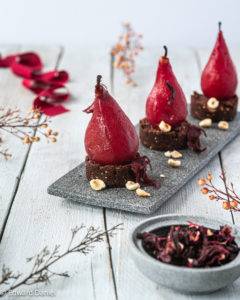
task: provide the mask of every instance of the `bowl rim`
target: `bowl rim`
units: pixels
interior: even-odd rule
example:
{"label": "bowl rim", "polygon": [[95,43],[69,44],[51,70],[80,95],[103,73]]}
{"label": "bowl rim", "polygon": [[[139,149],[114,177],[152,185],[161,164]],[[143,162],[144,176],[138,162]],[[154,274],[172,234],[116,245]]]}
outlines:
{"label": "bowl rim", "polygon": [[[141,222],[130,231],[129,238],[132,252],[147,263],[151,264],[157,267],[161,267],[161,269],[170,270],[177,272],[198,273],[220,272],[223,271],[238,267],[240,266],[240,250],[235,259],[228,263],[224,265],[220,266],[205,268],[190,268],[183,266],[177,266],[161,262],[151,256],[145,251],[144,252],[139,249],[135,243],[136,235],[139,229],[140,228],[150,222],[159,221],[162,219],[178,217],[187,218],[198,218],[202,219],[207,220],[214,223],[214,222],[221,223],[224,225],[228,225],[232,228],[237,231],[239,235],[235,236],[240,240],[240,227],[237,226],[219,218],[215,219],[199,215],[177,214],[163,214],[165,215],[160,215],[148,218]],[[239,248],[240,246],[240,242],[238,242]]]}

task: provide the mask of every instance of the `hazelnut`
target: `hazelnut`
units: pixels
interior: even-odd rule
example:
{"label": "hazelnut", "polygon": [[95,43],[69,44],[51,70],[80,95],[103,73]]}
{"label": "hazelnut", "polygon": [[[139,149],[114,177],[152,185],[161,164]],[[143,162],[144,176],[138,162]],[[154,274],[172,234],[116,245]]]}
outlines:
{"label": "hazelnut", "polygon": [[106,186],[104,182],[105,181],[103,181],[100,179],[93,179],[90,181],[90,185],[93,190],[99,191],[105,188]]}
{"label": "hazelnut", "polygon": [[171,130],[171,125],[170,125],[163,121],[161,121],[159,125],[160,130],[164,132],[170,132]]}
{"label": "hazelnut", "polygon": [[213,235],[213,231],[209,229],[207,229],[207,236],[212,236]]}
{"label": "hazelnut", "polygon": [[174,150],[175,151],[168,151],[164,153],[165,157],[172,158],[176,158],[174,159],[178,158],[182,158],[182,154],[178,151]]}
{"label": "hazelnut", "polygon": [[199,126],[205,128],[210,128],[212,125],[212,119],[208,118],[207,118],[205,119],[204,119],[199,122]]}
{"label": "hazelnut", "polygon": [[170,159],[168,161],[168,165],[172,166],[173,167],[180,167],[181,165],[181,161],[180,160]]}
{"label": "hazelnut", "polygon": [[218,124],[218,128],[222,130],[228,130],[229,128],[229,123],[225,121],[220,121]]}
{"label": "hazelnut", "polygon": [[166,157],[170,158],[171,156],[171,151],[167,151],[164,153],[165,157]]}
{"label": "hazelnut", "polygon": [[132,191],[137,189],[140,188],[140,187],[139,183],[138,183],[131,181],[127,181],[126,185],[125,185],[127,189]]}
{"label": "hazelnut", "polygon": [[219,105],[219,101],[215,98],[214,97],[210,98],[207,102],[207,107],[210,112],[215,112]]}
{"label": "hazelnut", "polygon": [[137,188],[136,190],[136,194],[141,197],[150,197],[150,193],[149,193],[144,190],[140,188]]}
{"label": "hazelnut", "polygon": [[182,158],[182,154],[178,151],[175,150],[171,152],[171,157],[175,159],[180,158]]}

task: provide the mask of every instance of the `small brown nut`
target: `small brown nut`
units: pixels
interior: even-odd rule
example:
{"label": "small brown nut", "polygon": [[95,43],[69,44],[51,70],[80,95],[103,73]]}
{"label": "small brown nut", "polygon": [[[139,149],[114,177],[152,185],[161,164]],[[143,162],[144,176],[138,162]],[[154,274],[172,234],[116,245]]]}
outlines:
{"label": "small brown nut", "polygon": [[205,128],[210,128],[212,125],[212,119],[208,118],[207,118],[205,119],[204,119],[199,122],[199,126]]}
{"label": "small brown nut", "polygon": [[31,141],[31,137],[29,136],[25,136],[23,139],[23,143],[25,144],[29,144],[33,141]]}
{"label": "small brown nut", "polygon": [[48,127],[46,129],[46,135],[48,136],[52,134],[52,129]]}
{"label": "small brown nut", "polygon": [[168,161],[168,165],[173,166],[171,167],[176,167],[176,168],[181,166],[181,161],[179,160],[173,159],[169,159]]}
{"label": "small brown nut", "polygon": [[175,159],[180,158],[182,158],[182,155],[179,151],[175,150],[171,152],[171,157]]}
{"label": "small brown nut", "polygon": [[103,181],[100,179],[93,179],[90,181],[90,185],[93,190],[99,191],[105,188],[106,186],[104,182],[105,181]]}
{"label": "small brown nut", "polygon": [[210,112],[215,112],[219,105],[219,101],[215,98],[214,97],[210,98],[207,102],[207,107]]}
{"label": "small brown nut", "polygon": [[171,156],[171,151],[167,151],[164,153],[165,157],[166,157],[170,158]]}
{"label": "small brown nut", "polygon": [[51,135],[50,137],[49,135],[49,138],[52,143],[56,143],[57,141],[56,137]]}
{"label": "small brown nut", "polygon": [[170,132],[171,130],[171,125],[170,125],[163,121],[161,121],[159,125],[160,130],[164,132]]}
{"label": "small brown nut", "polygon": [[229,128],[229,123],[226,121],[220,121],[218,124],[218,128],[222,130],[228,130]]}
{"label": "small brown nut", "polygon": [[137,188],[136,190],[136,194],[141,197],[150,197],[150,193],[149,193],[144,190],[140,188]]}
{"label": "small brown nut", "polygon": [[125,185],[127,189],[132,191],[137,189],[140,188],[140,187],[139,183],[138,183],[131,181],[127,181],[126,185]]}

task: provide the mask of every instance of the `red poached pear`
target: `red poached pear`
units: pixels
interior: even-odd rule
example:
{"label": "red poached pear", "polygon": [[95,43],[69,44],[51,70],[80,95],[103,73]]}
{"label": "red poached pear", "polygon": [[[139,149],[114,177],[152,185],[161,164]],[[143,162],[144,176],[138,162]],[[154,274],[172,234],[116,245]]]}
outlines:
{"label": "red poached pear", "polygon": [[101,76],[97,75],[97,83],[95,87],[95,99],[92,105],[84,111],[88,113],[92,113],[92,117],[88,125],[85,136],[85,146],[87,154],[92,161],[105,165],[108,164],[115,165],[127,163],[135,159],[139,146],[139,140],[134,126],[115,100],[101,83]]}
{"label": "red poached pear", "polygon": [[201,87],[203,92],[206,97],[215,97],[219,100],[226,100],[229,98],[234,96],[236,91],[237,85],[237,75],[235,67],[229,53],[228,48],[224,39],[223,34],[221,28],[221,22],[219,22],[219,30],[217,40],[213,50],[207,64],[204,69],[201,78]]}
{"label": "red poached pear", "polygon": [[187,116],[187,108],[186,99],[184,94],[173,72],[171,65],[167,56],[167,47],[164,45],[165,55],[160,59],[155,82],[153,87],[147,100],[146,107],[146,115],[148,120],[153,126],[158,124],[163,121],[173,126],[179,124],[185,120]]}

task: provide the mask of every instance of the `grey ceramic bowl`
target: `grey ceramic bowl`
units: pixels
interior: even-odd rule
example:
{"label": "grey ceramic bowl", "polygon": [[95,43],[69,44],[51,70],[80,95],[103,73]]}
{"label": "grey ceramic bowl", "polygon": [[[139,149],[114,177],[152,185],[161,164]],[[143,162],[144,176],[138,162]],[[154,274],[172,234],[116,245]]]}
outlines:
{"label": "grey ceramic bowl", "polygon": [[227,286],[237,279],[240,275],[240,254],[231,262],[225,265],[218,267],[213,267],[205,269],[199,268],[191,268],[174,266],[160,262],[152,257],[143,249],[141,240],[137,239],[137,234],[146,231],[150,231],[157,228],[165,226],[183,224],[187,224],[187,221],[191,221],[195,223],[200,224],[213,229],[219,229],[219,226],[227,224],[233,228],[233,233],[236,238],[236,242],[240,247],[240,229],[237,227],[229,223],[222,220],[214,220],[199,216],[170,214],[172,215],[164,215],[150,218],[139,224],[130,234],[131,254],[134,261],[138,269],[146,276],[157,283],[166,287],[185,293],[203,293],[212,292],[223,288]]}

